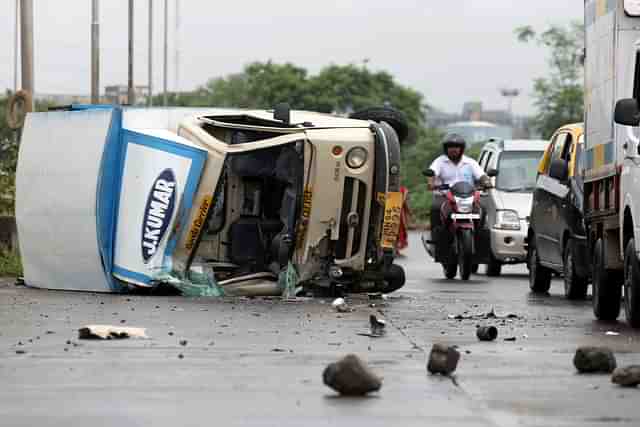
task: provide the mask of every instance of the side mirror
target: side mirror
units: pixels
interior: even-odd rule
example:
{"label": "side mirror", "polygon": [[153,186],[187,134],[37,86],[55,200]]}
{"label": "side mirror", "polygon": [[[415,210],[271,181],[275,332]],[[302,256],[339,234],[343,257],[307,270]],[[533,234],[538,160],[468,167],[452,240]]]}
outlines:
{"label": "side mirror", "polygon": [[490,177],[494,177],[498,176],[498,170],[494,169],[489,169],[487,172],[487,176]]}
{"label": "side mirror", "polygon": [[431,169],[425,169],[422,173],[424,176],[429,177],[433,177],[435,176],[435,172]]}
{"label": "side mirror", "polygon": [[562,182],[566,181],[568,177],[568,165],[566,161],[561,159],[553,160],[550,166],[549,175],[552,178]]}
{"label": "side mirror", "polygon": [[614,119],[615,122],[622,125],[633,126],[637,126],[640,121],[640,109],[637,100],[632,98],[627,99],[622,99],[617,101],[615,106]]}
{"label": "side mirror", "polygon": [[290,123],[290,108],[289,104],[285,103],[278,103],[274,108],[274,119],[282,121],[285,125],[289,125]]}

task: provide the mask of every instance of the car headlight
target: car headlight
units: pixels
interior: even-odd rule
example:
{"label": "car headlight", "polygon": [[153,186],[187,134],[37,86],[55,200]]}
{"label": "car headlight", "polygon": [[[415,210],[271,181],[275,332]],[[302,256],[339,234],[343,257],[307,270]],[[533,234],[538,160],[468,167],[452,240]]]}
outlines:
{"label": "car headlight", "polygon": [[463,198],[459,197],[455,197],[456,206],[459,213],[471,213],[473,209],[473,205],[474,199],[473,197],[465,197]]}
{"label": "car headlight", "polygon": [[362,147],[354,147],[348,151],[346,158],[347,165],[351,168],[356,169],[362,167],[366,163],[368,154],[366,149]]}
{"label": "car headlight", "polygon": [[512,210],[498,210],[496,213],[496,222],[494,228],[498,229],[515,230],[520,230],[520,222],[519,217],[517,212]]}

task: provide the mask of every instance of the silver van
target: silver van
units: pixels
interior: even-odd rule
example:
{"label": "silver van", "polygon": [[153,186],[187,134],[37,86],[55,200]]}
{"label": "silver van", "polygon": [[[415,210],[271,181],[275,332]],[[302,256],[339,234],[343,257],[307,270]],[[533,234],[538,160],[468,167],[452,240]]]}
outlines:
{"label": "silver van", "polygon": [[500,276],[502,264],[513,264],[526,262],[527,251],[525,240],[528,230],[534,188],[535,188],[538,164],[549,142],[542,140],[498,140],[492,139],[483,147],[478,162],[485,172],[494,169],[498,172],[494,179],[494,188],[488,190],[488,197],[483,197],[481,202],[486,214],[486,225],[490,231],[491,251],[485,274],[489,276]]}

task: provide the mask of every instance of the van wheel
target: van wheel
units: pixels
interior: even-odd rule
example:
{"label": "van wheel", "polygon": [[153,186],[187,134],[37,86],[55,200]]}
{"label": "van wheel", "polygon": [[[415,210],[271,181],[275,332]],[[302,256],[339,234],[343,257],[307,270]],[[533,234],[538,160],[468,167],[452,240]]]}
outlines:
{"label": "van wheel", "polygon": [[565,247],[563,259],[564,275],[564,289],[566,298],[573,300],[585,299],[586,297],[588,284],[587,279],[578,275],[575,264],[575,242],[573,239],[569,239]]}
{"label": "van wheel", "polygon": [[399,142],[402,144],[409,134],[409,128],[407,120],[403,113],[401,111],[388,107],[372,107],[352,113],[349,117],[354,119],[367,120],[371,120],[377,122],[383,121],[388,123],[395,131],[398,137]]}
{"label": "van wheel", "polygon": [[495,258],[491,252],[490,251],[489,257],[489,261],[486,267],[486,275],[490,277],[495,277],[500,276],[501,273],[502,263]]}
{"label": "van wheel", "polygon": [[530,289],[536,293],[546,293],[549,291],[551,283],[551,277],[552,271],[546,267],[542,266],[539,261],[537,250],[536,246],[532,246],[529,258],[529,275]]}
{"label": "van wheel", "polygon": [[593,311],[597,319],[609,321],[615,320],[618,318],[621,306],[621,294],[622,289],[619,278],[615,273],[608,271],[605,267],[604,243],[602,239],[598,239],[594,247],[593,262],[593,282],[592,286],[593,300]]}
{"label": "van wheel", "polygon": [[385,281],[385,287],[382,293],[390,293],[395,291],[403,287],[405,283],[406,279],[405,273],[403,268],[396,264],[392,264],[387,272],[384,277]]}
{"label": "van wheel", "polygon": [[627,243],[624,256],[624,296],[625,312],[627,321],[632,328],[640,328],[640,267],[635,250],[634,238]]}

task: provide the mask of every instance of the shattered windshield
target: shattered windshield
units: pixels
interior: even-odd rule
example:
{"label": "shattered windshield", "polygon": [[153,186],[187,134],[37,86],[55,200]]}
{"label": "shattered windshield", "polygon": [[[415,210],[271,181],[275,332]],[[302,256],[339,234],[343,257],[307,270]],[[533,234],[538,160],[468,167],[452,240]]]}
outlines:
{"label": "shattered windshield", "polygon": [[509,192],[525,192],[532,191],[535,187],[538,163],[543,154],[543,151],[504,151],[499,161],[498,168],[499,173],[496,180],[496,189]]}

